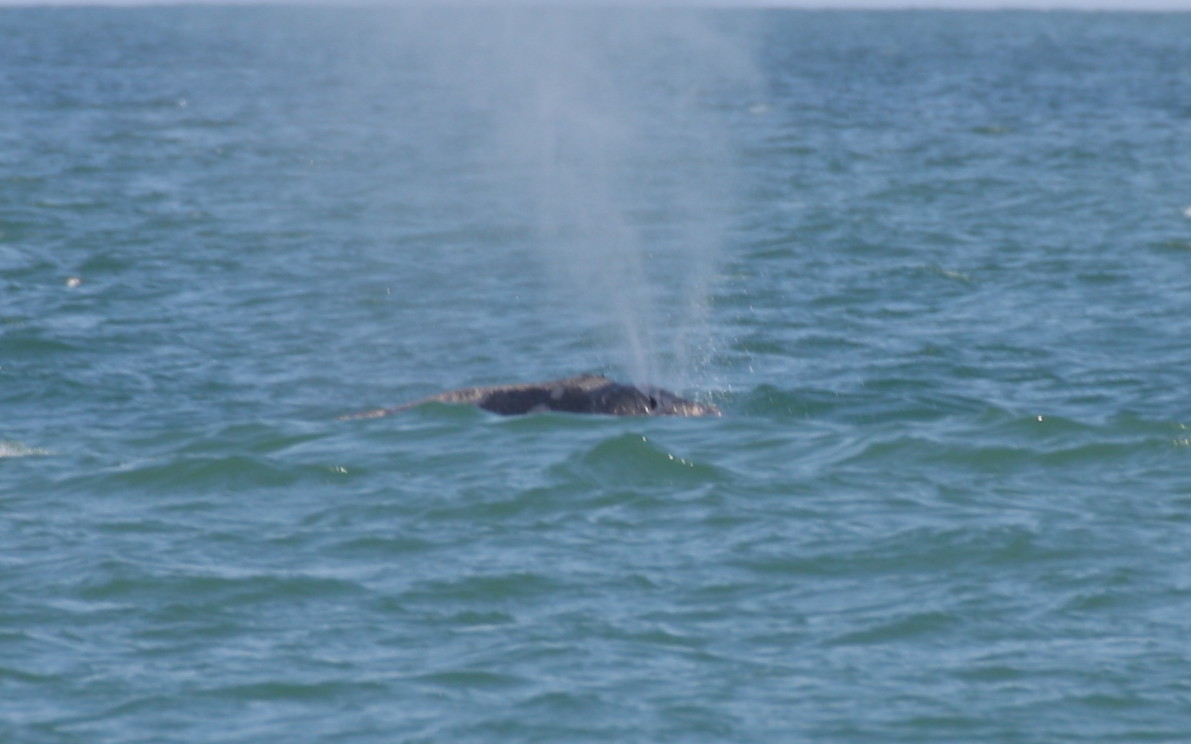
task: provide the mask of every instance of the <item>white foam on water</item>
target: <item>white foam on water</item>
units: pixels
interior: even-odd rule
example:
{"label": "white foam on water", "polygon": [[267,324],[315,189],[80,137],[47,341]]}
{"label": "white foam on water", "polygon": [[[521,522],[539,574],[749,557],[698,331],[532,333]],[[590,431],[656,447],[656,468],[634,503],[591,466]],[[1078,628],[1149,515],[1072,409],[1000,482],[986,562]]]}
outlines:
{"label": "white foam on water", "polygon": [[18,442],[8,441],[0,441],[0,459],[28,457],[33,456],[46,456],[52,454],[50,451],[38,448],[33,448]]}

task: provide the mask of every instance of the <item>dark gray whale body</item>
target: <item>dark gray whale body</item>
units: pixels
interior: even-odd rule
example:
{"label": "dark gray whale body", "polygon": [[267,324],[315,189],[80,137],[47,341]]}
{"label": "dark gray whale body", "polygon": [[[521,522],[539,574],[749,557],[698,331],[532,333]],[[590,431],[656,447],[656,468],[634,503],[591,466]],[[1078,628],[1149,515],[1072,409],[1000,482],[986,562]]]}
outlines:
{"label": "dark gray whale body", "polygon": [[550,411],[625,416],[718,416],[722,413],[714,406],[684,399],[670,391],[658,387],[622,385],[600,375],[584,375],[548,382],[469,388],[449,391],[393,408],[371,410],[343,417],[350,419],[379,417],[396,413],[430,402],[470,404],[501,415],[514,415]]}

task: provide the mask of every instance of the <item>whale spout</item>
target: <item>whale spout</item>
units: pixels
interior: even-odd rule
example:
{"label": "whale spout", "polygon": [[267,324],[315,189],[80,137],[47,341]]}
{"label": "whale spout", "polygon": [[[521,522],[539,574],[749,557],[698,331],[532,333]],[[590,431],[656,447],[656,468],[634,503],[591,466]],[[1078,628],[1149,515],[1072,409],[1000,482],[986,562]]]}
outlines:
{"label": "whale spout", "polygon": [[375,418],[401,412],[431,402],[470,404],[501,415],[517,415],[549,411],[622,416],[721,416],[721,411],[713,405],[685,399],[661,387],[624,385],[600,375],[586,374],[569,378],[545,382],[466,388],[448,391],[392,408],[381,408],[348,415],[342,419]]}

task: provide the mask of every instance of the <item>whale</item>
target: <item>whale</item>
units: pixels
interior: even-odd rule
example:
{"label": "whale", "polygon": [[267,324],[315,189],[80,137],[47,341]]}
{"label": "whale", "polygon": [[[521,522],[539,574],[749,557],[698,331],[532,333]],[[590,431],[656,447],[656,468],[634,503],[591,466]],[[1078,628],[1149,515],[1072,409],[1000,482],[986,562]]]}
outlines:
{"label": "whale", "polygon": [[625,385],[598,374],[584,374],[573,377],[543,382],[464,388],[444,392],[391,408],[380,408],[347,415],[340,419],[359,419],[376,418],[403,412],[431,402],[472,405],[499,415],[518,415],[551,412],[621,416],[673,416],[688,417],[721,416],[722,412],[714,405],[688,400],[662,387]]}

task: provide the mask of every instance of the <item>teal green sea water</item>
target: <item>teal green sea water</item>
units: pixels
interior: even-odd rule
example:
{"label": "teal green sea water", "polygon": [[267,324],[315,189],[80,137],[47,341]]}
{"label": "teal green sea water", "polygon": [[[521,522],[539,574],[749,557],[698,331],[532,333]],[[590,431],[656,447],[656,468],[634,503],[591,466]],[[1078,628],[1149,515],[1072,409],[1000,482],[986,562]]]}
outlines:
{"label": "teal green sea water", "polygon": [[[0,9],[0,740],[6,744],[209,742],[1174,742],[1191,740],[1191,107],[1191,14],[375,9],[181,7]],[[718,420],[547,415],[501,418],[473,408],[433,404],[395,417],[345,421],[338,416],[462,386],[548,379],[588,371],[664,385],[725,409]]]}

